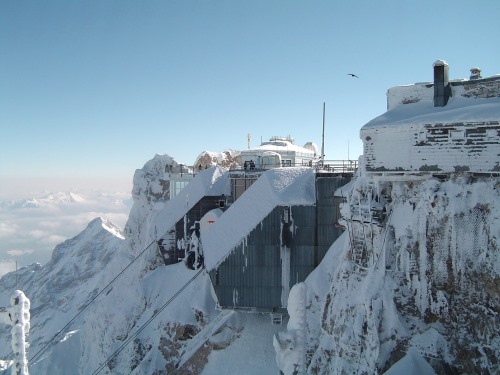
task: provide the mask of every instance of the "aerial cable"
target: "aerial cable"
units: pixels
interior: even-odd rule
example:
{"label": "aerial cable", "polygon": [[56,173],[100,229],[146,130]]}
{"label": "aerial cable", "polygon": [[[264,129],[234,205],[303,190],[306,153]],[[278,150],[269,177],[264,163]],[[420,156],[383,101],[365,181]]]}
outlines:
{"label": "aerial cable", "polygon": [[99,374],[104,368],[110,362],[136,337],[160,314],[163,310],[191,284],[204,270],[202,267],[189,281],[185,284],[158,310],[132,335],[111,355],[91,374],[94,375]]}
{"label": "aerial cable", "polygon": [[44,351],[47,347],[51,345],[60,334],[64,331],[85,311],[106,291],[110,291],[109,288],[133,263],[149,249],[152,244],[156,242],[154,239],[148,246],[127,265],[113,280],[109,283],[85,306],[60,330],[36,353],[33,357],[29,359],[29,367],[33,363],[33,361],[39,357]]}

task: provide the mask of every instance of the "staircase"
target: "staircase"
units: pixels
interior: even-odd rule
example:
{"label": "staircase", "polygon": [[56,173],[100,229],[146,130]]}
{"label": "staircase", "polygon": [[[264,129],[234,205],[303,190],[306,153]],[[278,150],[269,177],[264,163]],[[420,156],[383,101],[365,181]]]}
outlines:
{"label": "staircase", "polygon": [[350,211],[350,217],[347,221],[347,225],[349,233],[351,262],[361,269],[368,269],[373,263],[373,235],[371,226],[374,222],[372,207],[374,202],[372,201],[373,193],[373,185],[370,183],[364,190],[355,192],[349,199]]}
{"label": "staircase", "polygon": [[373,248],[371,238],[369,235],[367,239],[367,229],[363,223],[355,222],[350,222],[348,227],[350,238],[351,250],[350,248],[351,261],[357,266],[363,269],[367,269],[371,263],[372,259],[371,255]]}
{"label": "staircase", "polygon": [[371,183],[366,190],[359,192],[354,196],[351,196],[350,204],[351,206],[351,220],[360,222],[365,223],[372,223],[372,206],[373,186]]}

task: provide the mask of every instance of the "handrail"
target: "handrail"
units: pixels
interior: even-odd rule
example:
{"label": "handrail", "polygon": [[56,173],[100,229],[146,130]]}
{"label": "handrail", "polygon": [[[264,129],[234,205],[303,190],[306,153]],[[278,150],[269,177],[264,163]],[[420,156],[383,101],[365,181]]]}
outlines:
{"label": "handrail", "polygon": [[230,172],[263,172],[267,170],[277,168],[300,167],[309,167],[314,168],[318,171],[322,171],[338,173],[352,173],[358,170],[358,165],[357,160],[329,160],[321,161],[321,160],[316,162],[302,163],[278,164],[279,165],[274,164],[258,165],[250,167],[251,166],[244,167],[240,166],[236,168],[231,169]]}
{"label": "handrail", "polygon": [[[358,170],[358,160],[325,160],[311,161],[307,162],[279,164],[263,164],[248,166],[240,166],[230,169],[230,172],[259,172],[261,173],[267,170],[276,168],[299,167],[311,167],[319,171],[338,173],[352,173]],[[184,175],[193,177],[198,173],[204,170],[205,168],[183,165],[185,169],[181,172],[169,172],[181,177]]]}
{"label": "handrail", "polygon": [[325,160],[319,162],[317,169],[335,172],[355,172],[358,168],[358,164],[357,160]]}

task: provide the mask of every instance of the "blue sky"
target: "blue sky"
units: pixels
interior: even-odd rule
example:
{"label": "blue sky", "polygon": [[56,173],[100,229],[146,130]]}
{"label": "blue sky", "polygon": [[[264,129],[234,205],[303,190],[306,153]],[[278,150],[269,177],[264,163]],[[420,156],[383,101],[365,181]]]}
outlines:
{"label": "blue sky", "polygon": [[[19,190],[27,185],[34,191],[52,182],[67,186],[112,186],[130,190],[133,173],[157,153],[168,153],[181,163],[192,164],[199,152],[246,148],[248,131],[254,146],[274,135],[291,135],[300,146],[311,140],[321,145],[322,107],[326,101],[326,128],[325,153],[327,159],[344,159],[355,158],[363,151],[358,131],[364,124],[386,110],[386,91],[392,86],[432,80],[432,63],[438,59],[445,59],[450,65],[450,78],[467,78],[471,67],[480,66],[485,77],[499,73],[500,50],[498,46],[500,1],[429,1],[235,1],[91,1],[0,1],[0,124],[1,132],[0,165],[1,193]],[[351,78],[347,73],[356,73],[360,79]]]}

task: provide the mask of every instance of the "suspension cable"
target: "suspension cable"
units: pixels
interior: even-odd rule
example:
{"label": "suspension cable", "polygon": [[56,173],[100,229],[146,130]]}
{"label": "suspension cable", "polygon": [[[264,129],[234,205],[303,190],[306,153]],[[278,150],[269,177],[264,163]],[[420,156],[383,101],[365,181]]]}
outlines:
{"label": "suspension cable", "polygon": [[185,284],[158,310],[137,330],[134,334],[130,335],[124,343],[112,354],[91,374],[96,375],[100,373],[108,363],[112,361],[126,346],[146,328],[163,310],[191,284],[204,270],[202,267],[189,281]]}
{"label": "suspension cable", "polygon": [[149,249],[152,244],[156,242],[154,239],[148,246],[127,265],[117,276],[113,279],[88,303],[60,330],[32,357],[29,360],[29,368],[34,360],[38,358],[50,345],[54,343],[55,339],[64,331],[85,311],[106,291],[109,289],[109,288],[133,263]]}

